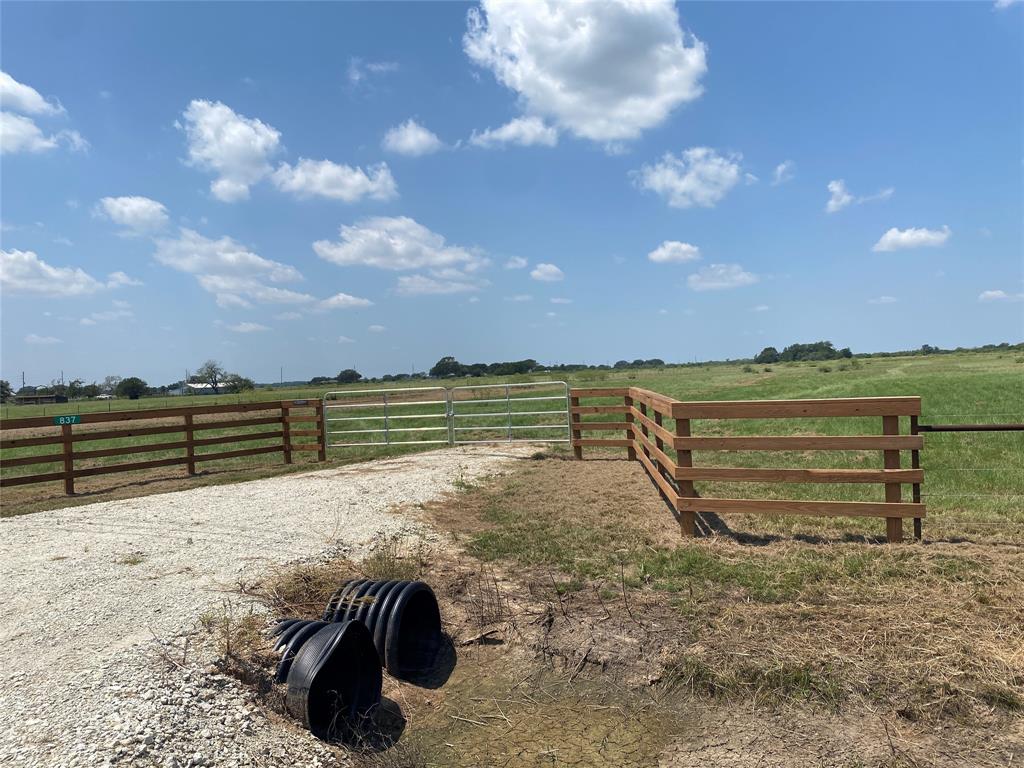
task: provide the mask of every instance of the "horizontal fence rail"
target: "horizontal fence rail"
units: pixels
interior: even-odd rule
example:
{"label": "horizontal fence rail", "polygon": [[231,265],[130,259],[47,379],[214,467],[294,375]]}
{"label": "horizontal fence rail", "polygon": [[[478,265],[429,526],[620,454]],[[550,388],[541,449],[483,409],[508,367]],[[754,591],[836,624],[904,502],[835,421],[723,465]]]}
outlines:
{"label": "horizontal fence rail", "polygon": [[[902,541],[904,518],[912,518],[918,539],[926,512],[920,491],[924,478],[919,452],[924,448],[918,422],[921,410],[920,397],[885,397],[785,400],[683,402],[642,388],[579,388],[570,390],[571,437],[575,458],[581,458],[585,447],[626,448],[628,459],[639,461],[677,514],[684,534],[694,535],[698,513],[728,513],[871,517],[885,518],[888,541]],[[788,499],[712,498],[697,492],[697,482],[768,483],[878,484],[884,488],[884,502]],[[809,452],[822,451],[880,451],[880,468],[777,468],[773,467],[695,466],[693,454],[697,451],[720,455],[737,451]],[[880,418],[880,434],[858,435],[726,436],[692,434],[694,420],[714,431],[721,420],[800,419],[826,419],[860,417]],[[911,451],[911,468],[902,467],[900,451]],[[912,503],[903,501],[903,484],[912,485]],[[900,418],[909,418],[908,435],[901,434]],[[598,398],[603,404],[580,404]],[[621,430],[623,437],[604,436]],[[598,431],[602,436],[583,436]]]}
{"label": "horizontal fence rail", "polygon": [[[61,470],[26,474],[5,473],[0,478],[0,488],[63,480],[65,493],[74,495],[76,478],[180,465],[185,466],[189,475],[196,475],[198,463],[264,454],[282,453],[285,463],[292,463],[293,452],[316,452],[319,462],[326,459],[322,437],[324,433],[324,410],[320,399],[312,399],[90,413],[71,415],[6,419],[0,422],[0,468],[53,464],[61,465]],[[182,439],[89,449],[89,443],[176,434],[184,435]],[[60,450],[25,455],[22,449],[54,445]],[[133,459],[121,462],[96,464],[94,460],[122,456]],[[179,452],[183,455],[145,459],[146,454]],[[233,444],[247,446],[228,450],[195,450]],[[250,427],[271,427],[237,434],[233,430]],[[117,425],[116,429],[90,428],[102,424]],[[207,436],[211,432],[233,431],[232,433]],[[313,442],[296,441],[296,438],[313,438]],[[214,416],[208,420],[196,420],[203,416]],[[238,418],[216,418],[235,414]],[[253,447],[252,442],[268,443]]]}

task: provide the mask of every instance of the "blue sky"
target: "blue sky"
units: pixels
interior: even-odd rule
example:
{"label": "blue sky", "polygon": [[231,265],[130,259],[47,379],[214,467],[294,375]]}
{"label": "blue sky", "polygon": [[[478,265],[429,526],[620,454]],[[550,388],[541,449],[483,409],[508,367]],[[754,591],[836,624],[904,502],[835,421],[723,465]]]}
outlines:
{"label": "blue sky", "polygon": [[141,376],[152,384],[171,382],[210,357],[256,380],[303,379],[353,366],[367,375],[425,369],[445,354],[470,362],[533,357],[546,362],[605,362],[651,356],[673,361],[751,356],[764,346],[825,338],[860,351],[1018,341],[1024,336],[1024,151],[1024,9],[1019,3],[701,3],[680,5],[410,4],[60,4],[7,2],[2,5],[0,211],[2,222],[0,376],[40,384],[57,377]]}

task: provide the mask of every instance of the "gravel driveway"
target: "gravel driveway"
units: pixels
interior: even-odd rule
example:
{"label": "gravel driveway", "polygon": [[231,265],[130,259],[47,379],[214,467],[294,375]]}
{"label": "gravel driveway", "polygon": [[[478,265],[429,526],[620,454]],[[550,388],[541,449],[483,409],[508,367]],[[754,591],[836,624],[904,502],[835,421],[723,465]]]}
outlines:
{"label": "gravel driveway", "polygon": [[166,768],[206,765],[259,766],[334,765],[344,757],[260,711],[247,692],[233,680],[204,671],[203,661],[169,662],[158,650],[191,630],[204,612],[223,603],[224,593],[244,575],[258,573],[264,566],[340,552],[359,559],[380,534],[425,531],[394,508],[434,499],[457,483],[497,472],[531,451],[528,446],[450,449],[327,470],[42,512],[0,521],[0,711],[0,765],[43,766],[157,765]]}

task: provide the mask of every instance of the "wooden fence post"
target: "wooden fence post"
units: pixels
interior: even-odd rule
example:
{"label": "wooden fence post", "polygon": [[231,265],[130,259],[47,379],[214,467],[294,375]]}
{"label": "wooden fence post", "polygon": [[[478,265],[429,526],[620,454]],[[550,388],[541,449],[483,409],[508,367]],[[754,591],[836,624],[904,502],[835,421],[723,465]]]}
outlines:
{"label": "wooden fence post", "polygon": [[316,416],[316,427],[319,433],[318,438],[319,442],[318,461],[322,462],[326,461],[326,453],[327,435],[325,417],[325,408],[323,400],[318,400],[315,410]]}
{"label": "wooden fence post", "polygon": [[[626,431],[626,438],[631,442],[627,449],[627,460],[636,460],[635,444],[631,441],[635,441],[635,435],[632,426],[634,419],[632,412],[626,413],[626,422],[630,425]],[[629,407],[633,407],[633,398],[626,394],[624,401],[625,406]]]}
{"label": "wooden fence post", "polygon": [[[648,416],[648,406],[644,403],[639,404],[639,410],[644,416]],[[649,437],[649,429],[642,421],[641,426],[641,431],[645,437]],[[647,457],[651,458],[650,452],[645,445],[642,449]],[[659,465],[657,459],[651,459],[657,469]]]}
{"label": "wooden fence post", "polygon": [[[918,541],[922,539],[922,517],[913,517],[914,537]],[[921,483],[915,483],[912,485],[913,503],[917,504],[921,503]],[[911,452],[912,469],[920,469],[920,451],[914,448]],[[910,434],[915,436],[919,434],[918,416],[910,416]]]}
{"label": "wooden fence post", "polygon": [[191,476],[196,475],[195,452],[193,422],[193,414],[185,414],[184,417],[186,442],[189,444],[186,447],[186,457],[188,458],[187,467],[187,474]]}
{"label": "wooden fence post", "polygon": [[[679,519],[682,536],[696,536],[696,512],[688,510],[681,510]],[[675,433],[676,437],[690,437],[691,433],[689,419],[676,418]],[[684,497],[695,498],[697,494],[692,480],[682,480],[678,482],[680,495]],[[677,466],[689,468],[693,466],[691,450],[677,449]]]}
{"label": "wooden fence post", "polygon": [[[891,543],[898,543],[902,541],[902,517],[887,517],[886,522],[887,540]],[[900,450],[883,450],[884,469],[899,469],[901,465]],[[890,503],[901,503],[901,486],[899,482],[885,484],[885,502]],[[883,435],[899,435],[899,416],[883,416]]]}
{"label": "wooden fence post", "polygon": [[284,459],[286,464],[292,464],[292,452],[289,417],[289,403],[281,403],[283,435]]}
{"label": "wooden fence post", "polygon": [[[570,411],[571,439],[574,443],[581,438],[581,431],[577,428],[580,421],[580,414],[572,411],[572,409],[579,406],[580,402],[580,398],[576,396],[570,396]],[[582,453],[582,446],[573,445],[573,454],[575,459],[580,460],[583,458]]]}
{"label": "wooden fence post", "polygon": [[66,495],[74,495],[73,458],[72,427],[69,423],[61,426],[63,442],[62,447],[64,476],[64,489]]}

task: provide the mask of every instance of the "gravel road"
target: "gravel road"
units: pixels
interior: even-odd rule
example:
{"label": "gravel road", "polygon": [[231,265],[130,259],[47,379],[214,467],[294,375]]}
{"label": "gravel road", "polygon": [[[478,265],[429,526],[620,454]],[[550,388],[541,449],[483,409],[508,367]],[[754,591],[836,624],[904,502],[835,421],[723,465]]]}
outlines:
{"label": "gravel road", "polygon": [[[184,768],[191,766],[309,766],[338,764],[345,758],[304,733],[267,716],[236,681],[212,673],[200,652],[180,665],[180,642],[204,612],[221,605],[226,593],[241,577],[255,574],[268,565],[342,552],[358,560],[379,535],[430,533],[395,509],[435,498],[459,482],[499,472],[530,451],[529,446],[450,449],[327,470],[42,512],[0,521],[0,723],[0,766],[81,766],[130,765]],[[178,642],[175,655],[159,651]]]}

